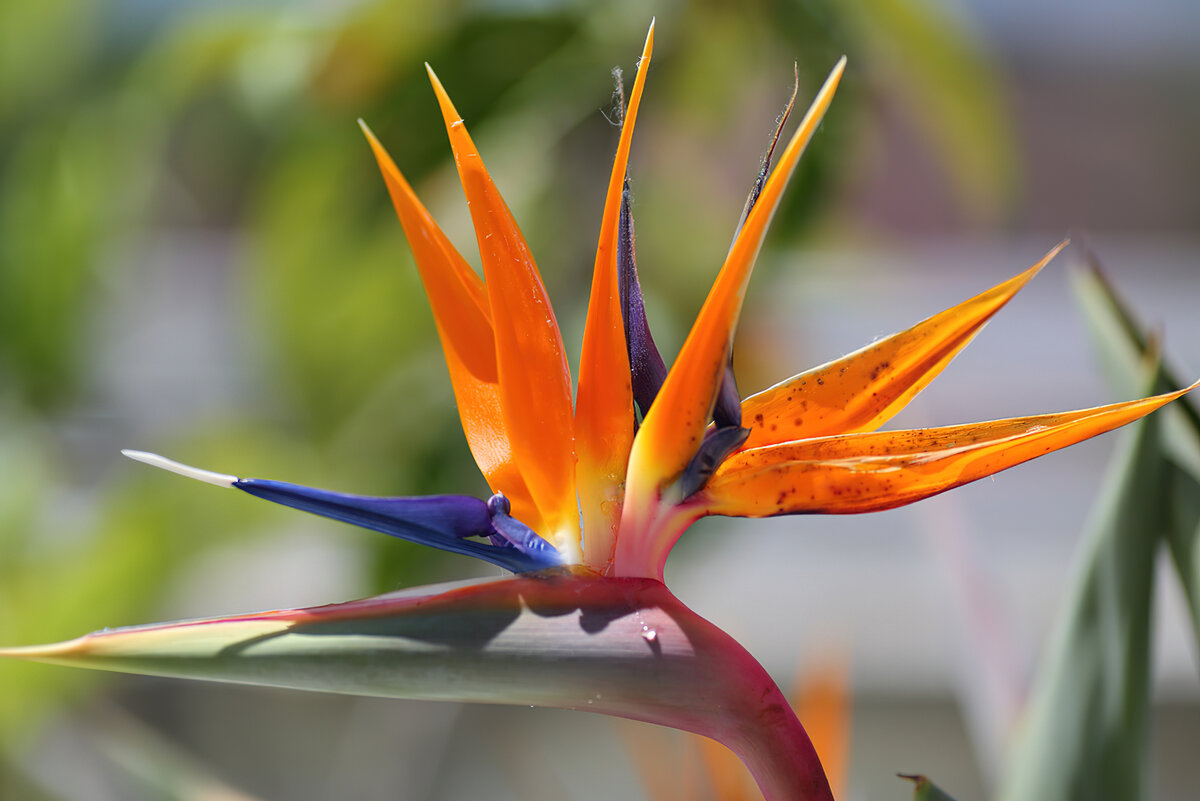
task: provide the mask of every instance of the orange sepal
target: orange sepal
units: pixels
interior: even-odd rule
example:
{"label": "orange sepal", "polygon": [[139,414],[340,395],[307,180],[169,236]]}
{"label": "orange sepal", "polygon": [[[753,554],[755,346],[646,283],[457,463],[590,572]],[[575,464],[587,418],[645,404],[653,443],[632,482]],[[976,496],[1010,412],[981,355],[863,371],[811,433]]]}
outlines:
{"label": "orange sepal", "polygon": [[511,502],[513,515],[537,531],[543,522],[515,461],[501,409],[494,339],[486,292],[483,282],[452,244],[417,197],[406,179],[366,124],[359,121],[377,160],[413,255],[432,310],[447,363],[463,430],[471,452],[493,491],[502,492]]}
{"label": "orange sepal", "polygon": [[515,459],[546,525],[539,532],[562,552],[569,563],[580,560],[578,505],[575,484],[575,457],[571,386],[560,332],[533,257],[516,223],[486,169],[460,117],[434,73],[426,66],[440,106],[479,244],[495,342],[501,410]]}
{"label": "orange sepal", "polygon": [[987,476],[1134,421],[1198,386],[1200,382],[1187,389],[1149,398],[1078,411],[939,428],[854,434],[784,443],[737,453],[722,465],[696,502],[708,514],[754,517],[801,513],[852,513],[878,511],[905,505]]}
{"label": "orange sepal", "polygon": [[748,281],[768,226],[794,168],[830,104],[845,66],[845,57],[834,68],[794,134],[737,237],[714,284],[686,340],[636,438],[630,459],[629,482],[637,482],[639,492],[657,491],[680,475],[700,445],[730,354],[734,332]]}
{"label": "orange sepal", "polygon": [[623,123],[614,161],[602,219],[580,361],[575,423],[579,460],[577,479],[585,533],[585,563],[601,569],[609,563],[620,517],[627,463],[634,433],[634,417],[630,365],[619,294],[617,241],[619,220],[633,131],[652,53],[654,26],[651,22]]}
{"label": "orange sepal", "polygon": [[742,401],[743,424],[752,430],[741,451],[794,440],[875,430],[906,406],[969,343],[985,324],[1067,244],[1066,240],[1056,246],[1033,267],[991,289],[899,333],[887,337],[843,357],[793,377]]}

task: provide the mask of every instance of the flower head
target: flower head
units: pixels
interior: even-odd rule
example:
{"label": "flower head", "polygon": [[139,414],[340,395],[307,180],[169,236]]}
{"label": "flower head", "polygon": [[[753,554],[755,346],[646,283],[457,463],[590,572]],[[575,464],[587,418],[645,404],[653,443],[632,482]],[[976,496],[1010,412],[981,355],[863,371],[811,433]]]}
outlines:
{"label": "flower head", "polygon": [[531,252],[440,81],[429,71],[475,228],[484,273],[480,278],[446,237],[376,138],[364,125],[430,300],[468,445],[493,493],[489,496],[366,497],[201,470],[135,450],[128,456],[198,479],[342,521],[486,560],[523,575],[480,584],[394,594],[328,606],[109,630],[57,644],[0,650],[1,656],[122,671],[381,696],[535,704],[594,711],[682,728],[719,740],[741,756],[767,798],[832,798],[825,775],[805,732],[765,670],[729,636],[688,609],[660,583],[667,554],[685,529],[703,515],[746,516],[874,511],[911,503],[1135,420],[1178,396],[1180,392],[1081,411],[912,431],[877,430],[930,382],[1063,245],[1058,245],[1035,267],[911,328],[741,400],[731,367],[733,336],[754,262],[786,184],[829,107],[846,63],[839,60],[771,170],[773,141],[711,292],[669,370],[646,323],[636,268],[627,165],[653,45],[652,24],[623,120],[602,218],[575,399],[557,323]]}
{"label": "flower head", "polygon": [[786,109],[717,278],[679,354],[668,371],[646,323],[636,268],[627,165],[653,47],[651,24],[623,121],[601,221],[575,403],[560,331],[532,254],[451,100],[432,69],[428,69],[473,222],[484,272],[481,278],[446,237],[373,133],[363,125],[410,245],[434,313],[468,446],[495,495],[486,500],[465,496],[374,498],[197,471],[151,454],[128,451],[129,456],[300,509],[492,562],[519,573],[572,564],[602,575],[661,578],[668,551],[691,523],[708,514],[754,517],[807,513],[853,513],[888,509],[934,495],[1138,419],[1181,393],[1072,412],[919,430],[877,432],[938,374],[981,329],[1066,243],[1057,244],[1038,264],[1003,283],[899,333],[741,400],[732,371],[733,338],[755,259],[790,176],[828,109],[846,65],[844,57],[835,66],[771,170],[773,149],[792,106]]}

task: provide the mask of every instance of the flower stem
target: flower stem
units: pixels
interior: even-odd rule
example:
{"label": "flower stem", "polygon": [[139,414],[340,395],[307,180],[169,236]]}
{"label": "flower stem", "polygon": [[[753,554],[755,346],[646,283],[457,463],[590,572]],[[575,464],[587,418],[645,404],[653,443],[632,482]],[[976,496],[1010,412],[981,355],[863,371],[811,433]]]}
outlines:
{"label": "flower stem", "polygon": [[730,636],[686,607],[663,587],[664,594],[669,595],[675,606],[671,614],[687,631],[698,653],[718,654],[721,664],[717,672],[725,674],[723,697],[713,698],[708,703],[724,705],[723,713],[714,720],[719,724],[715,731],[697,731],[724,744],[740,758],[753,777],[766,801],[833,801],[832,791],[813,744],[782,691],[757,660]]}

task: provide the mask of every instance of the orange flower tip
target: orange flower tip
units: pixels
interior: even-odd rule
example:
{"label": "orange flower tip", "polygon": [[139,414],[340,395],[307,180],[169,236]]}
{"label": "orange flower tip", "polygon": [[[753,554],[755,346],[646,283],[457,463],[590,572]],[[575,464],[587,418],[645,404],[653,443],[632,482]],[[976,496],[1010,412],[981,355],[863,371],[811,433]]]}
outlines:
{"label": "orange flower tip", "polygon": [[844,53],[838,60],[830,72],[812,104],[813,108],[820,108],[818,120],[828,106],[839,85],[848,62],[848,58]]}
{"label": "orange flower tip", "polygon": [[1052,248],[1037,262],[1031,267],[1011,280],[1010,283],[1014,285],[1013,294],[1017,291],[1022,288],[1045,268],[1062,250],[1070,244],[1070,238],[1065,238]]}
{"label": "orange flower tip", "polygon": [[[1154,408],[1170,403],[1190,393],[1200,387],[1200,379],[1196,382],[1184,388],[1177,389],[1173,391],[1146,398],[1145,402],[1158,402]],[[1154,359],[1149,359],[1145,362],[1152,366],[1156,365]],[[1153,347],[1153,342],[1150,346]]]}
{"label": "orange flower tip", "polygon": [[426,70],[447,126],[462,122],[461,116],[454,106],[440,80],[428,62],[425,63]]}
{"label": "orange flower tip", "polygon": [[[812,110],[816,112],[813,116],[815,123],[819,124],[832,101],[834,95],[838,88],[848,62],[847,55],[842,55],[837,62],[826,79],[812,105]],[[804,121],[800,124],[804,126]]]}
{"label": "orange flower tip", "polygon": [[223,474],[186,465],[153,453],[129,449],[124,449],[120,452],[130,459],[183,476],[218,486],[229,488],[235,487],[240,479],[236,476]]}
{"label": "orange flower tip", "polygon": [[1062,240],[1050,250],[1036,266],[1038,270],[1058,255],[1063,249],[1069,245],[1071,241],[1069,237],[1067,237]]}
{"label": "orange flower tip", "polygon": [[380,141],[362,118],[358,118],[358,123],[370,147],[378,165],[385,176],[385,183],[388,179],[388,173],[393,177],[403,178],[398,169]]}

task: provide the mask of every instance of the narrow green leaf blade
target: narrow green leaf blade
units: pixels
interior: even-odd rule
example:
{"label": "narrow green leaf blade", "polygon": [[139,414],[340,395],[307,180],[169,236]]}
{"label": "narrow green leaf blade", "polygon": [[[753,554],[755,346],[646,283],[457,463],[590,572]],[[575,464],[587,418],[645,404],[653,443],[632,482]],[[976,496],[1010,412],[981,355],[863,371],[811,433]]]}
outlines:
{"label": "narrow green leaf blade", "polygon": [[[1189,399],[1184,398],[1160,413],[1163,448],[1170,462],[1168,484],[1170,516],[1167,529],[1167,536],[1173,561],[1187,599],[1199,655],[1200,651],[1200,414]],[[1140,368],[1153,346],[1150,338],[1100,270],[1094,254],[1087,253],[1088,269],[1075,274],[1075,290],[1115,386],[1123,393],[1135,393],[1140,389],[1135,382]],[[1165,366],[1153,391],[1167,391],[1181,384],[1179,377]]]}
{"label": "narrow green leaf blade", "polygon": [[1058,619],[1047,655],[1036,677],[1033,698],[998,796],[1003,801],[1049,798],[1100,801],[1143,797],[1149,697],[1150,645],[1155,554],[1166,520],[1166,464],[1160,449],[1156,416],[1140,421],[1126,439],[1101,492],[1101,505],[1085,539],[1083,554],[1070,583],[1063,615]]}
{"label": "narrow green leaf blade", "polygon": [[1169,525],[1167,531],[1169,549],[1189,607],[1197,649],[1196,653],[1200,656],[1200,482],[1191,472],[1172,465],[1169,480],[1171,497]]}
{"label": "narrow green leaf blade", "polygon": [[[1155,343],[1103,273],[1094,254],[1086,252],[1087,268],[1073,273],[1073,288],[1112,384],[1121,395],[1135,396],[1145,389],[1142,378],[1146,361],[1156,349]],[[1163,438],[1169,456],[1200,481],[1200,413],[1190,400],[1184,399],[1162,414]],[[1183,380],[1166,364],[1161,367],[1159,379],[1149,391],[1153,394],[1168,392],[1192,382]]]}

